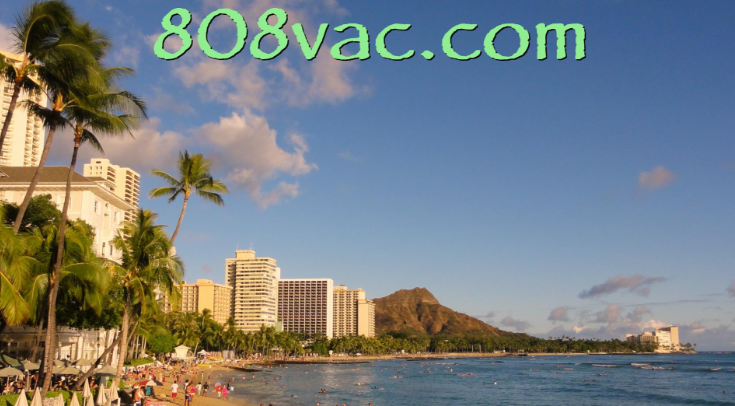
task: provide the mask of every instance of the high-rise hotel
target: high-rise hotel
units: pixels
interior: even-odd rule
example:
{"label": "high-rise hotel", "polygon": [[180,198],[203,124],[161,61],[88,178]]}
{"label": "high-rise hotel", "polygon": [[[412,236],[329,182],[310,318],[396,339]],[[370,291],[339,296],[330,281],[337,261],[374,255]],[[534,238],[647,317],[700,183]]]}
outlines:
{"label": "high-rise hotel", "polygon": [[231,299],[231,312],[237,328],[245,332],[254,332],[259,330],[261,326],[275,327],[278,314],[278,282],[280,278],[280,270],[276,265],[276,260],[272,258],[257,258],[253,250],[237,250],[235,258],[226,259],[226,285],[232,288]]}
{"label": "high-rise hotel", "polygon": [[333,337],[333,279],[283,279],[279,281],[278,298],[278,321],[282,323],[284,331],[308,334],[309,336],[322,335],[330,339]]}
{"label": "high-rise hotel", "polygon": [[347,289],[345,285],[334,286],[334,337],[351,336],[356,336],[375,337],[375,305],[373,301],[366,299],[364,290],[360,289]]}
{"label": "high-rise hotel", "polygon": [[[27,92],[21,92],[15,107],[6,138],[0,151],[0,165],[7,166],[38,166],[45,141],[45,131],[42,119],[29,114],[28,110],[24,105],[24,101],[32,101],[43,107],[47,106],[47,98],[45,93],[31,94]],[[6,81],[3,76],[0,76],[0,125],[4,123],[9,111],[14,86],[13,82]],[[1,51],[0,56],[17,66],[22,63],[23,56]]]}
{"label": "high-rise hotel", "polygon": [[89,163],[84,165],[84,177],[97,177],[102,178],[108,181],[112,187],[112,192],[129,204],[135,208],[126,212],[124,221],[129,222],[134,221],[137,217],[139,202],[140,180],[140,175],[136,172],[129,168],[111,164],[108,159],[94,158]]}

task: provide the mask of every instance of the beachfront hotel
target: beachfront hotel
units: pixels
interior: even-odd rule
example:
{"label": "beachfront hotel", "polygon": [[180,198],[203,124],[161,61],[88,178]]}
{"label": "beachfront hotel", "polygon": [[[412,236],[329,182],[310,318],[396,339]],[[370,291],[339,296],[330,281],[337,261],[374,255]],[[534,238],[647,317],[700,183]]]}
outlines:
{"label": "beachfront hotel", "polygon": [[364,290],[360,289],[349,289],[344,285],[334,286],[334,337],[351,336],[356,336],[375,337],[375,306],[373,301],[366,299]]}
{"label": "beachfront hotel", "polygon": [[678,326],[669,326],[657,328],[652,332],[645,332],[641,334],[626,334],[626,340],[629,341],[644,344],[652,343],[657,345],[656,352],[673,352],[681,350],[679,338]]}
{"label": "beachfront hotel", "polygon": [[228,286],[215,283],[211,280],[203,279],[199,279],[193,284],[188,284],[185,282],[177,286],[180,294],[180,300],[177,308],[174,310],[167,295],[160,295],[164,302],[163,306],[164,312],[168,312],[175,311],[185,313],[193,312],[202,313],[207,308],[211,313],[212,319],[221,324],[225,324],[230,316],[231,312],[231,300],[232,288]]}
{"label": "beachfront hotel", "polygon": [[[38,166],[45,140],[45,131],[42,119],[28,113],[28,109],[24,107],[24,102],[31,101],[45,107],[48,99],[43,91],[32,95],[25,92],[21,92],[17,102],[5,141],[0,152],[0,165],[11,166]],[[0,123],[4,123],[9,110],[14,84],[5,80],[4,76],[0,76]],[[1,51],[0,53],[10,62],[18,66],[22,63],[23,56]],[[34,81],[38,82],[37,78],[31,77]]]}
{"label": "beachfront hotel", "polygon": [[275,328],[277,320],[278,300],[278,282],[280,278],[280,269],[276,265],[276,260],[272,258],[257,258],[254,250],[237,250],[235,258],[226,259],[226,285],[231,288],[231,312],[237,328],[247,333],[258,331],[262,325]]}
{"label": "beachfront hotel", "polygon": [[111,164],[108,159],[97,158],[93,158],[89,164],[85,164],[83,174],[86,177],[94,177],[107,179],[113,186],[113,192],[122,199],[135,208],[135,209],[125,212],[124,221],[131,222],[137,218],[139,202],[140,182],[140,175],[136,172],[129,168]]}
{"label": "beachfront hotel", "polygon": [[[93,227],[95,231],[93,246],[95,253],[102,257],[116,261],[120,259],[120,254],[111,243],[122,225],[125,213],[136,208],[111,191],[114,187],[108,179],[97,177],[85,177],[75,172],[72,176],[70,200],[68,214],[70,220],[83,220]],[[0,167],[0,199],[12,203],[21,204],[37,169],[36,167]],[[69,168],[65,167],[44,167],[40,179],[34,191],[34,196],[41,195],[51,195],[51,202],[61,209],[64,203],[66,182]]]}
{"label": "beachfront hotel", "polygon": [[278,286],[278,321],[282,324],[283,330],[311,335],[323,335],[330,339],[333,337],[333,317],[334,284],[332,279],[326,278],[322,279],[280,279]]}

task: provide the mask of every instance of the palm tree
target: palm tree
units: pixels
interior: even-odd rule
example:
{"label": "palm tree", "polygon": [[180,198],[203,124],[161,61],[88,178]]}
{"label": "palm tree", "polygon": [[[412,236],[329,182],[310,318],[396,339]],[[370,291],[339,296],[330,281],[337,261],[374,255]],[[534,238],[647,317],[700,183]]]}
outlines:
{"label": "palm tree", "polygon": [[[59,273],[61,269],[64,248],[65,230],[67,221],[71,190],[71,182],[75,167],[80,146],[85,142],[99,145],[96,134],[117,135],[127,132],[131,135],[131,129],[137,127],[139,117],[145,116],[145,105],[138,97],[127,91],[112,90],[117,76],[106,78],[106,86],[98,86],[93,83],[77,83],[71,91],[77,103],[65,109],[64,118],[73,130],[74,142],[72,157],[66,181],[65,198],[63,206],[59,232],[56,260],[50,280],[50,287],[46,336],[44,357],[46,368],[43,381],[42,392],[44,396],[51,383],[53,350],[55,346],[56,326],[56,303],[59,285]],[[126,339],[122,339],[123,347],[126,343]]]}
{"label": "palm tree", "polygon": [[210,172],[212,162],[204,158],[203,154],[190,155],[186,149],[183,154],[179,153],[178,169],[177,178],[161,170],[151,170],[152,174],[164,179],[170,186],[153,189],[149,194],[150,198],[169,196],[168,203],[173,202],[179,195],[183,193],[183,207],[175,230],[171,238],[173,244],[181,226],[187,206],[190,195],[195,193],[204,199],[222,207],[224,202],[220,194],[225,194],[229,193],[227,186],[222,181],[214,180]]}
{"label": "palm tree", "polygon": [[[14,230],[17,234],[20,227],[36,186],[39,181],[57,129],[62,129],[70,125],[64,116],[65,110],[73,108],[81,103],[77,99],[84,94],[73,91],[75,85],[91,82],[104,86],[116,78],[133,74],[130,69],[118,67],[104,69],[98,64],[105,57],[112,44],[105,34],[92,28],[87,24],[70,27],[67,36],[73,38],[78,41],[89,56],[95,62],[72,71],[65,69],[54,69],[46,65],[46,70],[43,90],[51,102],[51,108],[36,103],[30,100],[26,101],[25,106],[31,114],[42,119],[48,132],[40,160],[23,201],[20,206],[14,224]],[[92,144],[97,149],[102,152],[100,144]]]}
{"label": "palm tree", "polygon": [[126,223],[114,239],[113,245],[122,252],[121,264],[114,266],[122,282],[122,287],[124,291],[124,306],[121,339],[120,355],[113,387],[118,387],[121,378],[127,350],[127,344],[131,320],[138,317],[144,311],[147,305],[155,305],[156,289],[165,294],[172,294],[183,277],[183,266],[179,258],[170,254],[171,248],[171,243],[162,226],[154,224],[158,215],[148,210],[141,210],[134,223]]}
{"label": "palm tree", "polygon": [[[22,286],[35,264],[36,260],[26,254],[26,243],[23,237],[15,234],[11,229],[0,222],[0,331],[7,325],[16,325],[24,322],[31,315],[28,305],[22,294]],[[0,218],[5,214],[0,213]]]}
{"label": "palm tree", "polygon": [[[60,301],[72,301],[92,310],[98,315],[103,311],[110,282],[109,273],[104,271],[104,261],[98,258],[93,251],[93,238],[87,225],[81,221],[71,222],[66,232],[65,244],[66,244],[62,270],[59,275],[60,283]],[[37,335],[31,359],[35,360],[44,323],[44,316],[48,299],[49,274],[55,261],[58,226],[53,223],[42,228],[34,227],[26,237],[28,254],[37,260],[37,264],[33,273],[24,284],[24,295],[29,305],[32,320],[37,326]]]}
{"label": "palm tree", "polygon": [[16,24],[12,29],[15,51],[22,56],[19,66],[0,56],[0,72],[8,82],[13,83],[13,90],[7,114],[0,133],[0,151],[4,144],[21,91],[33,94],[39,91],[39,85],[34,78],[44,81],[48,73],[58,72],[66,70],[74,71],[92,62],[78,41],[65,35],[69,27],[73,25],[75,17],[71,8],[62,1],[57,0],[35,1],[16,17]]}

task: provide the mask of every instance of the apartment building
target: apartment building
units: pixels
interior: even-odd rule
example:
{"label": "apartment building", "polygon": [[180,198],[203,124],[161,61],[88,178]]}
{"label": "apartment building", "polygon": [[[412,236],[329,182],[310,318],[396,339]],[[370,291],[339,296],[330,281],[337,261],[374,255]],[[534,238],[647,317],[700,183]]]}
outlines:
{"label": "apartment building", "polygon": [[322,335],[331,339],[333,335],[333,324],[334,318],[333,311],[334,289],[333,279],[280,279],[278,287],[278,321],[282,323],[283,330],[311,335]]}
{"label": "apartment building", "polygon": [[[45,141],[45,130],[41,119],[29,114],[27,109],[23,106],[24,102],[31,101],[45,107],[47,103],[46,93],[30,94],[22,91],[17,102],[6,138],[0,152],[0,165],[11,166],[38,166]],[[0,125],[4,123],[9,111],[14,85],[0,76]],[[0,51],[1,55],[9,62],[20,65],[22,61],[22,56],[6,52]]]}
{"label": "apartment building", "polygon": [[[116,261],[120,259],[120,254],[111,243],[122,226],[124,216],[126,212],[135,208],[112,192],[112,185],[107,179],[94,177],[87,178],[75,172],[72,176],[71,190],[68,217],[72,220],[82,219],[94,228],[95,234],[93,245],[96,255]],[[0,167],[0,200],[5,200],[11,203],[21,204],[25,196],[31,181],[37,169],[36,167]],[[45,167],[33,195],[51,195],[51,200],[60,210],[63,206],[65,197],[65,188],[69,169],[65,167]]]}
{"label": "apartment building", "polygon": [[334,286],[334,337],[351,336],[362,336],[371,337],[375,336],[375,309],[374,304],[371,300],[367,300],[365,296],[365,291],[361,289],[349,289],[344,285]]}
{"label": "apartment building", "polygon": [[97,177],[107,179],[113,186],[113,192],[122,199],[135,208],[125,213],[124,221],[131,222],[135,220],[137,216],[139,204],[140,182],[140,175],[136,172],[129,168],[111,164],[108,159],[94,158],[89,163],[84,165],[84,177]]}
{"label": "apartment building", "polygon": [[[231,298],[232,288],[228,286],[215,283],[211,280],[203,279],[199,279],[193,284],[188,284],[185,282],[178,286],[180,294],[180,299],[177,311],[182,312],[192,312],[203,313],[206,308],[210,311],[213,319],[221,324],[225,324],[230,316],[231,312],[230,302]],[[166,304],[163,309],[171,309],[170,304]]]}
{"label": "apartment building", "polygon": [[257,258],[254,250],[237,250],[234,258],[226,259],[226,285],[232,288],[231,295],[231,312],[237,328],[245,332],[254,332],[259,330],[261,326],[275,327],[278,314],[278,291],[280,276],[280,269],[276,265],[276,260],[272,258]]}

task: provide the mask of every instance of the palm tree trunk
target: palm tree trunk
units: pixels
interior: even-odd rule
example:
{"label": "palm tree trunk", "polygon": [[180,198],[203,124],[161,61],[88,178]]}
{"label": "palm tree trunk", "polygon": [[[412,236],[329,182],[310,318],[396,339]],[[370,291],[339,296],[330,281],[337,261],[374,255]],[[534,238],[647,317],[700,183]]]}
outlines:
{"label": "palm tree trunk", "polygon": [[112,342],[110,346],[105,349],[103,353],[99,356],[95,362],[86,373],[83,374],[82,377],[78,380],[73,389],[77,390],[83,385],[84,381],[88,379],[95,371],[104,358],[111,354],[115,347],[120,343],[122,336],[118,335],[116,339]]}
{"label": "palm tree trunk", "polygon": [[120,348],[117,369],[115,378],[111,387],[117,388],[122,377],[123,369],[128,347],[128,337],[129,331],[131,303],[129,295],[126,292],[126,300],[124,308],[122,324],[122,329],[120,337],[123,344]]}
{"label": "palm tree trunk", "polygon": [[178,221],[177,226],[170,240],[172,245],[173,245],[175,239],[178,233],[182,223],[187,206],[188,203],[189,195],[185,193],[182,210]]}
{"label": "palm tree trunk", "polygon": [[40,347],[40,343],[43,329],[44,322],[43,318],[39,323],[37,330],[36,336],[34,341],[34,345],[32,351],[31,357],[30,358],[31,362],[36,362],[36,361]]}
{"label": "palm tree trunk", "polygon": [[32,179],[23,201],[20,207],[13,226],[13,231],[17,234],[22,223],[23,218],[34,192],[35,188],[38,183],[50,149],[54,136],[56,128],[52,126],[49,131],[39,163],[39,165]]}
{"label": "palm tree trunk", "polygon": [[0,133],[0,157],[2,154],[2,147],[4,144],[14,112],[20,93],[21,89],[21,81],[16,78],[11,98],[7,115],[3,124],[2,130]]}
{"label": "palm tree trunk", "polygon": [[44,357],[46,364],[43,379],[42,394],[44,397],[51,384],[53,361],[53,353],[56,347],[56,303],[59,286],[59,279],[63,260],[65,237],[65,232],[70,200],[71,187],[71,183],[81,142],[81,135],[75,135],[74,144],[74,148],[66,183],[65,193],[65,197],[59,229],[58,243],[54,267],[49,281],[50,287],[48,308],[47,329],[45,345]]}

